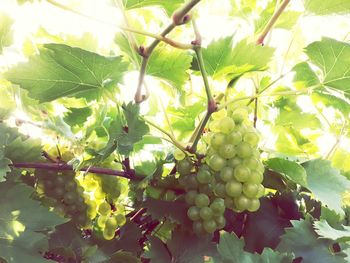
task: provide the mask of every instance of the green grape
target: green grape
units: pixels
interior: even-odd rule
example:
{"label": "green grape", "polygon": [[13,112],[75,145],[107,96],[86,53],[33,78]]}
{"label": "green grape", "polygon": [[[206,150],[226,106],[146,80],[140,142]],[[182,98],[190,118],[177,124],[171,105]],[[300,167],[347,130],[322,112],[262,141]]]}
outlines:
{"label": "green grape", "polygon": [[247,208],[248,211],[253,212],[257,211],[260,207],[260,201],[257,199],[251,199],[250,202],[249,206]]}
{"label": "green grape", "polygon": [[115,230],[113,229],[105,228],[103,231],[103,238],[106,240],[112,240],[115,236]]}
{"label": "green grape", "polygon": [[121,214],[125,213],[125,209],[124,205],[120,204],[115,204],[115,208],[117,213]]}
{"label": "green grape", "polygon": [[186,155],[182,150],[178,149],[176,149],[173,154],[175,159],[175,160],[180,161],[184,159],[185,159]]}
{"label": "green grape", "polygon": [[101,189],[96,189],[94,192],[94,196],[96,199],[97,200],[101,200],[105,198],[105,193],[100,190]]}
{"label": "green grape", "polygon": [[217,154],[213,154],[209,159],[208,163],[211,169],[213,169],[215,171],[219,171],[224,167],[226,166],[226,160],[218,155]]}
{"label": "green grape", "polygon": [[211,209],[208,207],[203,207],[201,208],[200,209],[200,218],[202,218],[204,220],[209,220],[213,217],[213,213],[212,209]]}
{"label": "green grape", "polygon": [[260,184],[262,183],[264,178],[262,173],[258,172],[253,170],[253,171],[250,172],[250,175],[247,181],[247,182],[256,184]]}
{"label": "green grape", "polygon": [[209,171],[205,169],[200,169],[196,177],[197,181],[202,184],[206,184],[210,182],[212,178],[210,171]]}
{"label": "green grape", "polygon": [[198,183],[196,177],[197,176],[191,175],[187,175],[185,179],[185,183],[184,187],[188,192],[188,190],[197,189],[198,185]]}
{"label": "green grape", "polygon": [[255,197],[258,198],[262,197],[262,195],[263,197],[265,193],[265,189],[263,185],[259,184],[258,187],[258,191]]}
{"label": "green grape", "polygon": [[234,168],[240,164],[242,164],[242,159],[236,156],[237,157],[232,158],[227,161],[227,166]]}
{"label": "green grape", "polygon": [[77,185],[76,181],[72,180],[67,182],[66,182],[65,186],[65,190],[67,191],[71,191],[76,189]]}
{"label": "green grape", "polygon": [[217,227],[215,220],[207,220],[203,222],[203,227],[206,232],[210,234],[216,232],[214,231],[218,228]]}
{"label": "green grape", "polygon": [[243,195],[239,195],[241,196],[237,197],[234,199],[236,208],[241,211],[246,210],[251,204],[251,203],[250,199]]}
{"label": "green grape", "polygon": [[203,223],[200,221],[194,221],[193,224],[193,232],[198,235],[200,235],[204,233]]}
{"label": "green grape", "polygon": [[195,198],[195,205],[200,208],[205,207],[207,207],[208,206],[210,202],[209,197],[205,194],[202,193],[198,194]]}
{"label": "green grape", "polygon": [[62,186],[62,188],[65,184],[65,178],[64,180],[63,176],[56,176],[54,180],[54,185],[57,187]]}
{"label": "green grape", "polygon": [[118,224],[117,223],[117,219],[113,216],[108,218],[107,219],[105,225],[106,228],[109,228],[115,230]]}
{"label": "green grape", "polygon": [[251,156],[252,152],[252,148],[249,143],[244,142],[239,143],[236,147],[236,152],[238,156],[238,157],[243,158],[245,158]]}
{"label": "green grape", "polygon": [[227,166],[223,168],[220,173],[220,179],[225,182],[227,182],[233,179],[234,175],[234,171],[233,168]]}
{"label": "green grape", "polygon": [[186,159],[179,161],[177,164],[177,170],[180,174],[181,175],[186,175],[190,174],[193,167],[192,163],[187,159]]}
{"label": "green grape", "polygon": [[224,201],[225,207],[231,209],[233,209],[235,205],[234,204],[234,199],[230,198],[231,197],[226,197]]}
{"label": "green grape", "polygon": [[63,197],[64,202],[67,204],[72,204],[77,201],[78,197],[78,195],[74,192],[66,192]]}
{"label": "green grape", "polygon": [[260,161],[254,157],[249,157],[251,158],[245,158],[243,161],[243,165],[244,165],[251,170],[255,170],[260,164]]}
{"label": "green grape", "polygon": [[126,218],[125,215],[121,214],[117,214],[116,217],[117,223],[119,226],[123,226],[126,222]]}
{"label": "green grape", "polygon": [[97,224],[100,228],[104,228],[107,220],[107,216],[104,216],[100,215],[97,220]]}
{"label": "green grape", "polygon": [[199,220],[200,218],[200,210],[197,206],[193,206],[189,208],[187,212],[187,216],[193,221]]}
{"label": "green grape", "polygon": [[224,216],[221,215],[214,218],[214,219],[216,223],[217,227],[217,229],[220,229],[224,228],[226,224],[226,220]]}
{"label": "green grape", "polygon": [[56,197],[57,198],[62,198],[60,197],[64,196],[65,192],[64,188],[60,187],[57,187],[53,189],[52,192],[52,196]]}
{"label": "green grape", "polygon": [[214,188],[214,192],[216,196],[223,198],[226,196],[225,184],[221,183],[217,183]]}
{"label": "green grape", "polygon": [[224,109],[222,109],[218,111],[212,113],[211,117],[215,120],[219,120],[227,116],[227,111]]}
{"label": "green grape", "polygon": [[235,146],[232,144],[224,144],[226,145],[222,145],[219,149],[219,152],[220,156],[226,159],[228,159],[233,158],[236,154]]}
{"label": "green grape", "polygon": [[241,183],[234,180],[233,180],[229,182],[225,185],[226,194],[231,197],[235,197],[239,196],[242,192],[242,185]]}
{"label": "green grape", "polygon": [[238,165],[234,170],[234,176],[237,181],[241,182],[245,182],[249,179],[250,175],[250,171],[249,168],[248,168],[243,165]]}
{"label": "green grape", "polygon": [[85,189],[88,191],[93,191],[99,187],[99,186],[98,182],[93,179],[90,176],[89,178],[85,178],[84,183]]}
{"label": "green grape", "polygon": [[248,119],[248,112],[246,108],[238,108],[234,110],[232,114],[232,118],[236,124],[240,124],[241,123],[245,120]]}
{"label": "green grape", "polygon": [[176,195],[174,191],[170,190],[167,190],[163,198],[163,200],[168,201],[174,201],[176,199]]}
{"label": "green grape", "polygon": [[219,214],[224,213],[225,209],[224,199],[220,198],[217,198],[210,206],[210,207],[214,213],[218,213]]}
{"label": "green grape", "polygon": [[198,191],[192,190],[191,190],[187,192],[185,196],[185,200],[188,205],[193,205],[195,203],[195,199],[198,193],[196,192]]}
{"label": "green grape", "polygon": [[257,184],[245,183],[243,185],[243,191],[244,195],[250,198],[254,198],[257,195],[259,188]]}
{"label": "green grape", "polygon": [[256,147],[258,145],[259,141],[259,137],[257,133],[255,132],[248,132],[244,135],[243,140],[243,141],[249,143],[252,147]]}
{"label": "green grape", "polygon": [[228,143],[235,145],[239,144],[243,140],[242,135],[239,131],[234,131],[232,132],[226,136],[226,139]]}
{"label": "green grape", "polygon": [[199,192],[202,193],[207,194],[205,195],[211,196],[213,192],[211,185],[207,184],[203,184],[199,186]]}
{"label": "green grape", "polygon": [[234,130],[235,126],[235,121],[229,117],[223,117],[220,121],[220,128],[223,133],[228,134],[232,132]]}
{"label": "green grape", "polygon": [[98,212],[102,215],[106,215],[110,214],[111,210],[111,207],[109,203],[105,202],[104,202],[100,204],[98,208]]}
{"label": "green grape", "polygon": [[220,127],[220,120],[214,120],[210,122],[209,125],[209,129],[213,132],[220,132],[221,128]]}
{"label": "green grape", "polygon": [[210,143],[210,145],[215,149],[219,149],[223,144],[224,146],[226,138],[225,134],[221,133],[214,133],[211,138]]}

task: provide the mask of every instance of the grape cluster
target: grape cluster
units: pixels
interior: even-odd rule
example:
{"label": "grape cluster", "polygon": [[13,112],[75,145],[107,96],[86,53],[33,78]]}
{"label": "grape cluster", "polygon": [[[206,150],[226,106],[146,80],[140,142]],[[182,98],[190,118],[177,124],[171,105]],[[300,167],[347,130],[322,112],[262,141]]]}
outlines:
{"label": "grape cluster", "polygon": [[204,232],[211,233],[225,226],[224,212],[226,208],[231,209],[237,212],[248,211],[253,212],[258,210],[260,206],[259,198],[264,195],[265,190],[262,184],[263,178],[264,167],[260,160],[260,154],[257,148],[259,137],[254,127],[250,126],[248,120],[248,111],[244,108],[236,108],[231,112],[221,111],[213,115],[213,120],[210,124],[210,131],[208,135],[208,145],[206,151],[205,163],[196,163],[189,158],[186,158],[184,153],[180,151],[175,151],[174,156],[177,161],[177,171],[180,175],[178,180],[180,185],[184,188],[186,192],[185,199],[189,207],[187,214],[189,218],[193,221],[193,231],[199,234]]}
{"label": "grape cluster", "polygon": [[85,201],[84,195],[84,188],[80,184],[75,178],[75,172],[71,171],[66,171],[62,172],[42,170],[36,170],[35,175],[37,184],[37,188],[38,192],[49,198],[50,201],[56,212],[65,216],[71,217],[73,221],[79,226],[84,227],[90,223],[89,212],[92,209],[89,209],[88,205]]}

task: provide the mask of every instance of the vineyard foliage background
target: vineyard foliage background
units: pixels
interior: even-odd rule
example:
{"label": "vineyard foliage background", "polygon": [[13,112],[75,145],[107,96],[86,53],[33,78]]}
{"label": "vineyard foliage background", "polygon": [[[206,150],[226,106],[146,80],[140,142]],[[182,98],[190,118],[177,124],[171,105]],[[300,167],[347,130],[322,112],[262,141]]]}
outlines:
{"label": "vineyard foliage background", "polygon": [[[350,90],[350,2],[346,0],[267,1],[263,0],[191,0],[153,1],[149,0],[69,1],[1,0],[0,20],[0,262],[135,262],[165,263],[170,262],[261,262],[350,263],[350,142],[349,138]],[[224,229],[210,234],[195,234],[187,214],[188,206],[185,194],[190,191],[181,183],[177,171],[182,154],[201,167],[206,160],[210,132],[215,130],[215,119],[237,107],[249,110],[246,122],[256,126],[260,139],[259,155],[265,168],[263,182],[266,194],[260,200],[260,209],[254,212],[231,210],[226,202]],[[217,191],[202,185],[199,191]],[[278,20],[270,27],[273,17]]]}

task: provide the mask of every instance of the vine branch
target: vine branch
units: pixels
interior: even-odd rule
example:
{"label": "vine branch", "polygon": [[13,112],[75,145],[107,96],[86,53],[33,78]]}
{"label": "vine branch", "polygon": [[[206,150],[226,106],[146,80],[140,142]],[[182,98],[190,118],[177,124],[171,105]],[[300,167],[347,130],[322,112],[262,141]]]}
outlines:
{"label": "vine branch", "polygon": [[287,6],[289,4],[290,0],[283,0],[283,1],[271,18],[258,38],[256,42],[257,45],[259,45],[263,44],[264,40],[267,35],[271,30],[276,22]]}
{"label": "vine branch", "polygon": [[[69,165],[64,163],[34,163],[20,162],[18,163],[13,163],[9,165],[13,167],[14,168],[25,168],[42,169],[58,171],[74,171],[73,165]],[[142,180],[142,177],[139,177],[135,175],[135,171],[131,169],[128,171],[122,171],[114,170],[109,168],[93,167],[85,167],[78,170],[83,171],[87,171],[91,173],[102,174],[103,174],[122,177],[130,180],[137,181]]]}

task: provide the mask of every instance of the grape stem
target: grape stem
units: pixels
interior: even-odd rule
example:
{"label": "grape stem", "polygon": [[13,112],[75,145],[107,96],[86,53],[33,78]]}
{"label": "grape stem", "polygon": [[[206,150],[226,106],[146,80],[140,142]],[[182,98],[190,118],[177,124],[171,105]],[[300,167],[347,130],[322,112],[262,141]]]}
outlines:
{"label": "grape stem", "polygon": [[289,4],[290,0],[283,0],[283,1],[271,18],[268,23],[265,27],[262,32],[258,38],[256,42],[257,45],[263,45],[264,40],[267,35],[272,29],[274,25],[287,6]]}
{"label": "grape stem", "polygon": [[[136,176],[135,172],[132,168],[128,171],[122,171],[114,170],[109,168],[95,167],[87,167],[79,169],[79,171],[88,171],[91,173],[102,174],[116,176],[125,178],[131,180],[135,181],[139,181],[143,179],[143,177],[141,176]],[[13,163],[9,165],[13,167],[14,168],[24,168],[43,169],[47,170],[64,171],[73,171],[74,169],[72,165],[70,165],[63,163],[33,163],[21,162],[19,163]]]}

